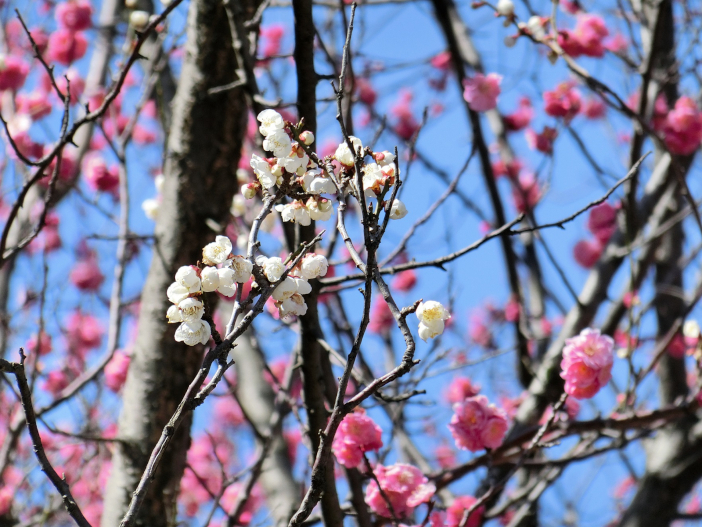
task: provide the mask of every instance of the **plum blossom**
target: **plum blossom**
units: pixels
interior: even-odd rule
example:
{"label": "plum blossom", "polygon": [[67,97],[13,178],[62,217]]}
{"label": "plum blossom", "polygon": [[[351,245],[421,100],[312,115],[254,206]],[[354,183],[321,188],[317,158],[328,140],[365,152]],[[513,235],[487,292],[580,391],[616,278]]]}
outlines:
{"label": "plum blossom", "polygon": [[476,395],[454,405],[454,414],[448,426],[454,438],[458,448],[475,452],[484,448],[494,449],[500,446],[507,429],[507,418],[504,411],[489,403],[487,398],[482,395]]}
{"label": "plum blossom", "polygon": [[578,399],[592,398],[610,379],[613,362],[613,352],[614,342],[612,338],[605,335],[601,335],[598,329],[586,328],[577,336],[567,339],[563,352],[563,358],[561,364],[561,376],[565,381],[565,392]]}
{"label": "plum blossom", "polygon": [[484,112],[495,108],[497,104],[497,99],[501,91],[500,86],[502,76],[491,72],[487,76],[477,72],[473,78],[469,78],[464,81],[464,89],[463,96],[471,109],[477,112]]}
{"label": "plum blossom", "polygon": [[180,302],[178,305],[183,322],[193,322],[202,318],[204,311],[204,305],[200,300],[190,297],[188,297]]}
{"label": "plum blossom", "polygon": [[[393,511],[398,518],[403,518],[409,515],[415,507],[430,500],[436,490],[435,486],[429,482],[419,469],[413,466],[401,463],[397,463],[390,466],[377,465],[373,470],[378,482],[372,479],[366,490],[365,501],[375,513],[388,518],[392,516],[386,500],[390,502]],[[379,483],[386,497],[381,494],[378,484]]]}
{"label": "plum blossom", "polygon": [[325,176],[319,168],[306,171],[300,180],[303,188],[306,192],[313,194],[336,194],[336,187],[331,178]]}
{"label": "plum blossom", "polygon": [[292,142],[287,133],[283,130],[276,130],[266,137],[263,142],[263,146],[264,150],[271,152],[277,157],[284,157],[291,153],[292,146]]}
{"label": "plum blossom", "polygon": [[286,270],[286,266],[279,257],[272,257],[268,258],[264,256],[260,256],[256,258],[256,264],[263,268],[264,273],[269,282],[273,283],[278,281]]}
{"label": "plum blossom", "polygon": [[474,384],[466,377],[456,377],[448,386],[444,394],[447,401],[452,404],[459,403],[478,394],[480,390],[480,386]]}
{"label": "plum blossom", "polygon": [[227,297],[231,297],[235,294],[236,290],[235,285],[235,278],[236,274],[234,270],[230,268],[227,267],[217,270],[218,278],[218,286],[216,290],[223,295]]}
{"label": "plum blossom", "polygon": [[408,210],[403,202],[396,198],[393,201],[389,211],[390,219],[396,220],[404,218],[408,214]]}
{"label": "plum blossom", "polygon": [[395,323],[394,317],[388,305],[382,296],[378,295],[375,299],[372,304],[370,316],[370,321],[368,326],[368,330],[375,334],[387,335]]}
{"label": "plum blossom", "polygon": [[529,18],[526,25],[526,28],[534,39],[538,41],[543,39],[546,36],[544,27],[545,19],[539,16],[534,15]]}
{"label": "plum blossom", "polygon": [[[446,512],[446,527],[458,527],[462,525],[463,517],[466,511],[470,510],[477,501],[476,497],[470,496],[462,496],[456,498]],[[470,515],[464,527],[479,527],[481,524],[482,517],[485,507],[481,506],[475,509]]]}
{"label": "plum blossom", "polygon": [[533,109],[531,101],[528,97],[521,97],[519,101],[518,109],[512,113],[504,116],[504,120],[505,126],[508,132],[520,131],[529,125],[533,116]]}
{"label": "plum blossom", "polygon": [[554,90],[544,92],[543,96],[545,105],[544,109],[547,114],[554,117],[562,117],[567,123],[579,113],[582,105],[582,101],[579,91],[569,82],[563,82],[556,86]]}
{"label": "plum blossom", "polygon": [[288,204],[282,204],[276,205],[275,209],[281,214],[281,217],[284,222],[294,222],[306,227],[311,224],[311,217],[310,212],[304,203],[298,200],[295,200]]}
{"label": "plum blossom", "polygon": [[20,58],[12,55],[0,55],[0,90],[8,90],[17,91],[24,83],[29,72],[29,65]]}
{"label": "plum blossom", "polygon": [[362,155],[363,147],[361,140],[351,135],[349,138],[354,148],[355,152],[352,152],[345,141],[339,144],[334,154],[334,158],[343,165],[349,167],[353,167],[355,162],[355,154],[359,153]]}
{"label": "plum blossom", "polygon": [[232,244],[230,239],[225,236],[216,236],[215,242],[210,243],[205,246],[202,251],[203,257],[203,263],[210,265],[222,264],[227,260],[232,250]]}
{"label": "plum blossom", "polygon": [[264,188],[269,189],[275,186],[277,182],[277,176],[272,173],[271,165],[264,159],[254,154],[253,153],[250,164],[259,181]]}
{"label": "plum blossom", "polygon": [[310,197],[307,202],[306,205],[310,215],[311,220],[318,221],[325,221],[329,220],[333,211],[333,206],[331,201],[325,198]]}
{"label": "plum blossom", "polygon": [[156,220],[160,207],[160,200],[157,198],[147,198],[142,202],[141,207],[146,217],[154,221]]}
{"label": "plum blossom", "polygon": [[361,410],[346,415],[340,424],[333,441],[332,450],[339,463],[348,468],[355,468],[363,465],[363,453],[377,450],[383,446],[381,428]]}
{"label": "plum blossom", "polygon": [[573,256],[577,263],[586,269],[592,268],[598,261],[603,251],[603,245],[599,240],[595,239],[596,240],[581,240],[576,243],[573,250]]}
{"label": "plum blossom", "polygon": [[296,142],[292,142],[289,153],[284,157],[278,159],[277,164],[283,168],[289,173],[301,176],[305,174],[309,162],[309,158],[303,148]]}
{"label": "plum blossom", "polygon": [[241,256],[235,255],[229,259],[228,264],[234,273],[233,280],[238,283],[246,283],[251,277],[253,266],[252,262]]}
{"label": "plum blossom", "polygon": [[428,301],[426,302],[421,302],[417,308],[416,315],[420,322],[418,330],[420,338],[425,341],[430,338],[434,338],[443,333],[445,325],[445,321],[449,319],[451,316],[447,309],[437,301]]}
{"label": "plum blossom", "polygon": [[81,31],[90,28],[91,24],[92,7],[90,2],[86,0],[67,0],[57,4],[55,12],[56,19],[60,26],[71,31]]}
{"label": "plum blossom", "polygon": [[327,274],[328,266],[328,261],[324,255],[313,253],[307,253],[300,262],[300,272],[303,278],[310,280],[325,276]]}
{"label": "plum blossom", "polygon": [[693,99],[684,95],[677,100],[673,109],[668,113],[663,124],[663,129],[664,139],[667,147],[672,154],[686,155],[690,155],[698,149],[702,140],[702,114]]}
{"label": "plum blossom", "polygon": [[563,30],[559,31],[558,42],[565,52],[572,57],[576,58],[582,55],[599,58],[603,56],[605,50],[604,39],[610,34],[602,18],[593,14],[579,13],[577,16],[576,27],[572,30]]}
{"label": "plum blossom", "polygon": [[530,128],[526,130],[526,137],[528,145],[533,149],[549,155],[553,153],[553,144],[558,134],[556,129],[548,126],[544,126],[543,130],[540,134]]}
{"label": "plum blossom", "polygon": [[194,346],[198,344],[206,344],[210,338],[211,332],[210,324],[203,320],[199,319],[191,322],[184,322],[176,329],[175,336],[175,340],[178,342],[183,342],[189,346]]}
{"label": "plum blossom", "polygon": [[216,290],[219,286],[219,281],[218,268],[211,266],[209,266],[202,269],[200,274],[202,291],[207,292],[212,292]]}
{"label": "plum blossom", "polygon": [[58,29],[52,33],[49,39],[47,47],[47,53],[49,60],[55,61],[63,65],[68,65],[84,56],[87,50],[88,42],[82,32],[76,32],[66,29]]}
{"label": "plum blossom", "polygon": [[77,288],[83,291],[89,291],[93,292],[98,290],[104,281],[104,277],[101,272],[98,264],[97,259],[93,254],[78,262],[72,270],[70,274],[70,280]]}
{"label": "plum blossom", "polygon": [[514,13],[514,4],[512,0],[498,0],[496,6],[496,10],[499,15],[507,17],[511,17]]}
{"label": "plum blossom", "polygon": [[590,209],[587,226],[589,231],[603,244],[608,242],[616,229],[616,223],[617,209],[608,203],[604,202]]}
{"label": "plum blossom", "polygon": [[131,359],[129,355],[121,351],[117,350],[110,361],[106,365],[104,370],[105,376],[105,385],[113,392],[118,392],[125,383],[130,362]]}

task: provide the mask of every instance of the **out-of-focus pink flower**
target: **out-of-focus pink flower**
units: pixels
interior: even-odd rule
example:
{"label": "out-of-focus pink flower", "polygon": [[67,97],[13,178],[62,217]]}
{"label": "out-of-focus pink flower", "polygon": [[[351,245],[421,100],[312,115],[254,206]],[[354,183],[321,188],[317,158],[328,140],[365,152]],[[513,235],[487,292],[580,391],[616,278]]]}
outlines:
{"label": "out-of-focus pink flower", "polygon": [[519,159],[515,159],[509,162],[505,163],[502,159],[498,159],[492,163],[493,173],[495,177],[506,176],[515,181],[519,176],[522,168],[522,164]]}
{"label": "out-of-focus pink flower", "polygon": [[482,317],[478,314],[475,314],[470,317],[469,324],[469,335],[471,340],[476,344],[485,348],[491,347],[493,342],[492,337],[492,333]]}
{"label": "out-of-focus pink flower", "polygon": [[409,270],[403,271],[397,274],[397,276],[391,281],[391,286],[398,291],[407,292],[413,289],[416,284],[417,280],[416,272],[410,269]]}
{"label": "out-of-focus pink flower", "polygon": [[333,440],[332,450],[339,463],[348,468],[355,468],[363,465],[363,453],[377,450],[383,446],[381,428],[361,410],[348,414],[342,421]]}
{"label": "out-of-focus pink flower", "polygon": [[[466,511],[470,510],[477,501],[476,497],[470,496],[462,496],[455,499],[451,506],[447,509],[446,522],[446,527],[458,527],[462,525],[463,517]],[[482,516],[484,512],[484,506],[480,506],[473,511],[468,518],[465,527],[477,527],[481,524]]]}
{"label": "out-of-focus pink flower", "polygon": [[14,500],[15,494],[15,490],[8,485],[0,489],[0,516],[5,515],[10,512],[11,506]]}
{"label": "out-of-focus pink flower", "polygon": [[96,191],[105,192],[116,193],[119,186],[119,168],[115,166],[108,168],[103,157],[98,154],[92,154],[87,156],[83,164],[83,170],[85,175],[86,183],[90,188]]}
{"label": "out-of-focus pink flower", "polygon": [[438,464],[442,469],[446,469],[455,465],[456,463],[456,456],[453,448],[446,444],[443,444],[436,447],[435,452],[435,457]]}
{"label": "out-of-focus pink flower", "polygon": [[381,295],[377,295],[372,306],[370,316],[370,321],[367,329],[373,333],[383,335],[388,334],[395,324],[395,320],[389,307]]}
{"label": "out-of-focus pink flower", "polygon": [[155,143],[158,137],[156,132],[147,127],[140,124],[136,124],[133,130],[132,135],[133,140],[136,144],[143,145],[151,144]]}
{"label": "out-of-focus pink flower", "polygon": [[613,53],[621,53],[627,50],[629,44],[628,40],[625,36],[620,33],[616,33],[611,37],[605,40],[603,44],[604,48],[609,51]]}
{"label": "out-of-focus pink flower", "polygon": [[236,400],[230,397],[219,397],[214,406],[214,414],[216,417],[216,422],[221,424],[224,423],[236,427],[245,423],[245,419],[242,411]]}
{"label": "out-of-focus pink flower", "polygon": [[533,210],[541,198],[541,190],[537,180],[533,174],[526,173],[519,176],[517,182],[518,184],[513,187],[512,192],[515,208],[520,212],[525,212]]}
{"label": "out-of-focus pink flower", "polygon": [[70,381],[64,371],[50,371],[47,375],[42,385],[42,389],[52,394],[52,395],[56,395],[62,391],[63,389],[67,387]]}
{"label": "out-of-focus pink flower", "polygon": [[684,95],[677,100],[673,109],[669,112],[663,125],[663,132],[666,145],[672,154],[689,155],[699,148],[702,138],[702,115],[693,99]]}
{"label": "out-of-focus pink flower", "polygon": [[371,481],[366,490],[365,500],[373,512],[387,518],[392,517],[386,498],[392,506],[395,515],[399,518],[403,518],[409,515],[415,507],[430,500],[436,490],[434,485],[430,483],[418,468],[407,464],[397,463],[391,466],[378,465],[373,471],[386,497],[382,495],[375,480]]}
{"label": "out-of-focus pink flower", "polygon": [[[377,98],[377,93],[371,84],[369,80],[365,78],[359,77],[355,81],[356,92],[359,100],[364,104],[371,106],[376,102]],[[334,143],[334,149],[338,145],[338,141]]]}
{"label": "out-of-focus pink flower", "polygon": [[512,113],[504,116],[504,121],[507,131],[519,131],[527,127],[530,123],[533,116],[533,108],[530,99],[527,97],[521,97],[519,101],[519,107]]}
{"label": "out-of-focus pink flower", "polygon": [[88,350],[98,347],[100,345],[104,331],[98,319],[89,314],[84,314],[79,311],[75,311],[68,319],[66,327],[66,334],[69,346],[78,351],[80,355],[84,355]]}
{"label": "out-of-focus pink flower", "polygon": [[12,55],[8,55],[0,58],[0,90],[9,90],[16,91],[20,89],[23,85],[29,72],[29,66],[25,61],[18,57]]}
{"label": "out-of-focus pink flower", "polygon": [[678,332],[672,339],[666,348],[666,352],[672,357],[678,359],[684,358],[687,347],[683,335]]}
{"label": "out-of-focus pink flower", "polygon": [[105,384],[110,390],[116,393],[120,391],[126,380],[131,357],[125,353],[119,350],[117,350],[110,361],[105,367],[104,371],[105,375]]}
{"label": "out-of-focus pink flower", "polygon": [[495,108],[497,104],[497,99],[501,91],[500,84],[503,76],[491,72],[487,76],[477,72],[473,78],[469,78],[464,81],[464,91],[463,95],[468,104],[471,109],[477,112],[484,112]]}
{"label": "out-of-focus pink flower", "polygon": [[406,89],[401,89],[398,102],[391,108],[391,114],[397,118],[397,122],[393,125],[393,129],[398,136],[407,141],[412,138],[419,128],[419,123],[415,118],[411,109],[411,102],[413,98],[412,92]]}
{"label": "out-of-focus pink flower", "polygon": [[579,13],[577,16],[576,27],[572,30],[559,30],[558,43],[566,53],[575,58],[582,55],[599,58],[603,56],[605,49],[603,40],[610,34],[602,18],[597,15],[584,13]]}
{"label": "out-of-focus pink flower", "polygon": [[516,322],[519,318],[521,310],[520,306],[518,302],[514,297],[510,297],[504,308],[504,317],[507,322]]}
{"label": "out-of-focus pink flower", "polygon": [[589,231],[603,244],[607,243],[616,229],[616,221],[617,209],[608,203],[604,202],[590,209],[587,226]]}
{"label": "out-of-focus pink flower", "polygon": [[458,448],[474,452],[486,448],[496,448],[501,445],[508,426],[506,415],[504,411],[489,403],[487,397],[479,394],[454,405],[454,414],[448,426],[453,436]]}
{"label": "out-of-focus pink flower", "polygon": [[463,402],[466,399],[474,396],[478,394],[481,386],[473,384],[467,377],[455,377],[444,392],[444,396],[447,401],[452,404]]}
{"label": "out-of-focus pink flower", "polygon": [[67,29],[58,29],[50,35],[47,47],[47,51],[48,59],[67,66],[84,56],[87,50],[87,40],[82,32],[74,32]]}
{"label": "out-of-focus pink flower", "polygon": [[[78,102],[85,89],[85,81],[80,74],[77,69],[72,67],[63,75],[56,78],[56,84],[64,96],[68,93],[70,87],[70,104],[74,105]],[[65,77],[68,77],[68,84]]]}
{"label": "out-of-focus pink flower", "polygon": [[55,13],[56,19],[60,26],[71,31],[81,31],[89,28],[91,24],[92,7],[89,1],[85,0],[68,0],[57,4]]}
{"label": "out-of-focus pink flower", "polygon": [[[261,506],[263,501],[263,497],[262,492],[259,486],[254,486],[252,492],[248,495],[242,512],[239,518],[239,524],[246,526],[250,524],[255,514]],[[230,514],[234,511],[234,507],[238,500],[239,496],[245,489],[243,483],[235,483],[227,488],[222,497],[221,503],[225,510]]]}
{"label": "out-of-focus pink flower", "polygon": [[36,90],[26,94],[24,93],[17,94],[15,100],[17,107],[17,112],[28,115],[33,121],[37,121],[50,114],[52,110],[52,106],[46,93]]}
{"label": "out-of-focus pink flower", "polygon": [[606,105],[601,99],[597,98],[590,98],[585,101],[583,108],[583,114],[589,119],[599,119],[605,116],[606,112]]}
{"label": "out-of-focus pink flower", "polygon": [[578,0],[560,0],[559,5],[565,12],[573,15],[578,13],[581,9],[580,5]]}
{"label": "out-of-focus pink flower", "polygon": [[543,97],[545,106],[544,109],[547,114],[554,117],[562,117],[567,123],[580,112],[582,103],[579,91],[569,82],[563,82],[556,86],[554,90],[544,92]]}
{"label": "out-of-focus pink flower", "polygon": [[614,342],[612,338],[605,335],[601,335],[598,329],[586,328],[577,336],[567,339],[563,352],[563,358],[561,364],[561,376],[565,381],[565,392],[578,399],[592,398],[610,379],[613,362],[613,352]]}
{"label": "out-of-focus pink flower", "polygon": [[534,130],[530,128],[526,130],[526,136],[527,142],[531,148],[546,154],[552,154],[553,150],[553,144],[558,134],[556,129],[548,126],[545,126],[542,132],[538,133]]}
{"label": "out-of-focus pink flower", "polygon": [[260,49],[260,54],[262,58],[261,62],[265,64],[271,57],[280,54],[282,39],[285,33],[285,27],[280,24],[273,24],[271,25],[261,27],[260,34],[263,44]]}
{"label": "out-of-focus pink flower", "polygon": [[39,355],[40,356],[44,355],[52,351],[52,340],[51,336],[42,330],[38,337],[38,339],[36,333],[31,336],[26,345],[27,348],[30,353]]}
{"label": "out-of-focus pink flower", "polygon": [[104,277],[101,272],[96,257],[91,256],[76,263],[70,274],[70,280],[79,290],[93,292],[98,290],[104,281]]}
{"label": "out-of-focus pink flower", "polygon": [[576,243],[573,250],[573,256],[577,263],[586,269],[592,268],[598,261],[603,251],[603,246],[599,240],[595,239],[596,240],[581,240]]}
{"label": "out-of-focus pink flower", "polygon": [[452,59],[450,51],[443,51],[435,56],[430,60],[430,64],[435,68],[441,71],[449,71],[451,68],[451,61]]}

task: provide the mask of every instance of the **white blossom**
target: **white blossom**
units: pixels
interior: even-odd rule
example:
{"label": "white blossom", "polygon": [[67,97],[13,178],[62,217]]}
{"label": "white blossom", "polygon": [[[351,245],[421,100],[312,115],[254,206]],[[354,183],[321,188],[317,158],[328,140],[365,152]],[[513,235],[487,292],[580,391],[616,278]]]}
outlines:
{"label": "white blossom", "polygon": [[130,13],[129,18],[129,22],[132,27],[138,30],[142,29],[148,25],[150,16],[148,12],[140,10],[135,10]]}
{"label": "white blossom", "polygon": [[282,157],[278,160],[278,164],[283,166],[288,173],[302,175],[306,170],[309,163],[309,158],[302,148],[297,143],[293,143],[289,155]]}
{"label": "white blossom", "polygon": [[294,277],[296,288],[296,292],[301,295],[309,294],[312,290],[311,286],[308,281],[304,278]]}
{"label": "white blossom", "polygon": [[280,317],[283,318],[294,315],[301,316],[305,315],[307,311],[307,306],[301,295],[296,293],[289,298],[280,303],[279,310]]}
{"label": "white blossom", "polygon": [[200,319],[190,322],[183,322],[177,329],[175,333],[175,340],[178,342],[183,342],[189,346],[194,346],[198,344],[206,344],[210,338],[211,332],[210,326],[205,320]]}
{"label": "white blossom", "polygon": [[167,296],[170,302],[177,305],[180,302],[189,296],[190,292],[187,287],[184,286],[178,282],[174,282],[167,288]]}
{"label": "white blossom", "polygon": [[276,185],[277,176],[272,173],[270,164],[264,159],[253,153],[250,164],[259,181],[264,188],[269,189]]}
{"label": "white blossom", "polygon": [[310,198],[307,202],[307,207],[311,219],[317,221],[325,221],[329,220],[333,211],[333,206],[331,201],[327,199],[318,199]]}
{"label": "white blossom", "polygon": [[150,198],[144,200],[141,206],[143,211],[147,218],[155,221],[158,215],[159,210],[160,206],[160,201],[156,198]]}
{"label": "white blossom", "polygon": [[420,303],[416,311],[416,315],[420,322],[419,327],[419,336],[425,341],[429,338],[433,338],[443,333],[445,325],[445,321],[449,319],[451,315],[443,305],[436,301],[429,301]]}
{"label": "white blossom", "polygon": [[216,290],[219,285],[218,271],[216,267],[209,266],[204,268],[201,272],[201,280],[202,290],[205,292],[212,292]]}
{"label": "white blossom", "polygon": [[300,265],[300,270],[303,277],[309,280],[317,278],[321,276],[325,276],[328,270],[328,262],[325,256],[313,253],[308,253],[303,258]]}
{"label": "white blossom", "polygon": [[315,138],[314,134],[310,131],[303,131],[300,135],[299,137],[302,142],[306,145],[308,146],[313,144],[315,139]]}
{"label": "white blossom", "polygon": [[250,177],[249,173],[246,169],[240,168],[238,168],[236,172],[236,177],[239,184],[243,185],[249,182]]}
{"label": "white blossom", "polygon": [[277,301],[281,301],[285,300],[290,297],[297,292],[297,284],[294,278],[288,276],[275,288],[272,294],[273,299]]}
{"label": "white blossom", "polygon": [[[248,183],[241,186],[241,195],[246,199],[253,199],[256,195],[257,191],[255,185],[251,183]],[[232,209],[234,205],[234,201],[232,207]]]}
{"label": "white blossom", "polygon": [[210,243],[203,248],[203,263],[210,265],[214,265],[224,263],[230,254],[232,249],[232,244],[229,238],[225,236],[217,236],[214,242]]}
{"label": "white blossom", "polygon": [[289,204],[280,204],[275,207],[277,211],[281,213],[281,216],[284,222],[291,221],[299,224],[303,226],[307,226],[310,225],[311,221],[310,211],[307,209],[306,205],[299,201],[296,200]]}
{"label": "white blossom", "polygon": [[396,198],[395,198],[390,209],[390,218],[395,220],[404,218],[407,215],[408,211],[406,207],[403,202]]}
{"label": "white blossom", "polygon": [[545,36],[545,32],[542,19],[538,16],[533,16],[529,18],[527,23],[527,27],[532,36],[537,40],[542,40]]}
{"label": "white blossom", "polygon": [[157,192],[160,194],[163,192],[163,188],[165,183],[165,176],[161,173],[159,173],[159,174],[155,176],[154,181],[155,187]]}
{"label": "white blossom", "polygon": [[349,167],[354,166],[355,160],[355,155],[361,149],[361,156],[363,147],[360,139],[353,136],[349,137],[354,148],[355,152],[352,152],[345,141],[339,144],[333,157],[342,164]]}
{"label": "white blossom", "polygon": [[231,268],[234,273],[234,281],[239,283],[243,283],[248,282],[251,277],[253,266],[252,262],[248,260],[241,256],[235,255],[230,261]]}
{"label": "white blossom", "polygon": [[363,188],[366,193],[371,192],[374,196],[378,196],[384,185],[384,176],[380,166],[375,163],[369,163],[362,168],[363,175],[362,180]]}
{"label": "white blossom", "polygon": [[201,281],[196,269],[191,266],[182,266],[177,270],[175,277],[175,281],[187,288],[190,293],[200,291]]}
{"label": "white blossom", "polygon": [[235,272],[230,268],[223,268],[218,270],[218,274],[219,284],[217,291],[225,296],[230,297],[234,295],[236,291],[235,284]]}
{"label": "white blossom", "polygon": [[287,268],[279,257],[273,257],[267,258],[264,256],[260,256],[256,259],[256,263],[263,268],[264,273],[269,282],[273,283],[278,281]]}
{"label": "white blossom", "polygon": [[264,150],[271,152],[277,157],[282,157],[286,156],[291,152],[292,142],[287,133],[283,130],[277,130],[268,135],[267,135],[263,142],[263,146]]}
{"label": "white blossom", "polygon": [[304,191],[313,194],[321,194],[323,193],[332,194],[336,193],[336,187],[331,179],[332,178],[325,177],[320,169],[313,169],[305,172],[304,176],[302,176],[301,181]]}
{"label": "white blossom", "polygon": [[194,322],[202,318],[204,311],[204,305],[200,300],[190,297],[180,302],[178,305],[182,318],[184,322]]}
{"label": "white blossom", "polygon": [[183,321],[183,317],[180,310],[177,305],[171,305],[168,309],[166,315],[169,323],[179,323]]}
{"label": "white blossom", "polygon": [[696,339],[700,337],[700,326],[697,321],[693,320],[687,320],[683,326],[682,332],[684,337],[691,339]]}
{"label": "white blossom", "polygon": [[377,164],[381,166],[381,167],[393,165],[394,166],[395,155],[388,151],[382,151],[384,152],[376,153],[375,157]]}
{"label": "white blossom", "polygon": [[262,124],[258,127],[260,132],[263,136],[267,136],[277,131],[284,129],[285,125],[283,117],[277,112],[271,109],[261,111],[257,116],[257,120]]}
{"label": "white blossom", "polygon": [[514,10],[515,6],[512,0],[498,0],[496,6],[496,10],[501,16],[510,17],[514,14]]}

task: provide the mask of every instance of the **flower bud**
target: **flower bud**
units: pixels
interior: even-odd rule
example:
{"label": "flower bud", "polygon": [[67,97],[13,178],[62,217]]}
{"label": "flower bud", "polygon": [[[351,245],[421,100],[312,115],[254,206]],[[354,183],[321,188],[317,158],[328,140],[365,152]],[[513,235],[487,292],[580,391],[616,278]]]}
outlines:
{"label": "flower bud", "polygon": [[139,10],[131,11],[129,18],[129,22],[131,26],[135,29],[140,30],[144,28],[148,25],[150,16],[148,12]]}
{"label": "flower bud", "polygon": [[276,178],[282,176],[282,168],[280,164],[276,163],[271,167],[271,171],[272,175],[276,177]]}
{"label": "flower bud", "polygon": [[313,143],[315,139],[314,134],[310,131],[303,131],[300,135],[300,141],[304,144],[308,146],[312,144]]}
{"label": "flower bud", "polygon": [[241,191],[242,195],[247,199],[251,199],[255,197],[256,195],[256,188],[254,184],[253,183],[249,183],[244,185],[243,184]]}
{"label": "flower bud", "polygon": [[129,9],[133,9],[137,7],[137,0],[125,0],[124,5]]}
{"label": "flower bud", "polygon": [[332,202],[330,200],[326,199],[319,199],[318,202],[318,207],[321,212],[326,212],[330,210],[332,206]]}
{"label": "flower bud", "polygon": [[507,17],[511,17],[514,13],[514,4],[512,0],[499,0],[496,6],[496,10],[499,15]]}
{"label": "flower bud", "polygon": [[542,18],[538,16],[533,16],[529,18],[527,24],[527,28],[535,40],[542,40],[545,36],[545,30],[544,30]]}

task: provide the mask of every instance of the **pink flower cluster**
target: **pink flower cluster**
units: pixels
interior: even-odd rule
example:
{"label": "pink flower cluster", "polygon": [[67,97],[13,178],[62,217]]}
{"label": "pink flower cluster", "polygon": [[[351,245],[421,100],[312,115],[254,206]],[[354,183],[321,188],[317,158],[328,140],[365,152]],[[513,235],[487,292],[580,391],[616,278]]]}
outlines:
{"label": "pink flower cluster", "polygon": [[702,140],[702,114],[693,99],[684,95],[677,100],[674,107],[667,115],[663,123],[662,128],[666,145],[670,152],[674,154],[685,155],[689,155],[698,149]]}
{"label": "pink flower cluster", "polygon": [[605,202],[592,208],[589,214],[587,226],[588,230],[593,234],[594,239],[586,240],[581,240],[575,245],[573,253],[575,261],[586,269],[593,267],[600,257],[607,243],[616,230],[616,221],[617,209],[608,203]]}
{"label": "pink flower cluster", "polygon": [[554,90],[544,92],[543,96],[545,105],[545,113],[551,116],[563,118],[566,123],[572,120],[580,111],[582,105],[582,101],[580,93],[574,86],[572,82],[562,82],[556,86]]}
{"label": "pink flower cluster", "polygon": [[553,144],[558,134],[556,129],[548,126],[544,126],[543,130],[540,134],[530,128],[526,130],[526,139],[528,144],[531,148],[546,154],[552,154],[553,150]]}
{"label": "pink flower cluster", "polygon": [[477,72],[473,78],[469,78],[464,81],[464,91],[463,95],[468,104],[471,109],[477,112],[484,112],[495,108],[497,104],[497,99],[501,91],[500,84],[503,76],[491,72],[487,76]]}
{"label": "pink flower cluster", "polygon": [[534,113],[531,101],[528,97],[520,97],[519,104],[517,110],[510,114],[504,115],[504,121],[505,127],[508,132],[512,132],[519,131],[527,127],[530,123]]}
{"label": "pink flower cluster", "polygon": [[383,491],[385,498],[381,493],[377,483],[374,479],[367,485],[365,500],[373,512],[387,518],[393,517],[388,504],[388,500],[397,518],[403,518],[409,515],[415,507],[430,500],[436,491],[435,485],[431,484],[418,468],[407,464],[397,463],[391,466],[378,465],[374,470],[375,477]]}
{"label": "pink flower cluster", "polygon": [[453,436],[458,448],[475,452],[484,448],[494,449],[501,445],[508,426],[506,415],[504,411],[489,403],[487,398],[481,394],[467,399],[454,405],[454,414],[448,426]]}
{"label": "pink flower cluster", "polygon": [[[478,500],[472,496],[462,496],[455,499],[451,506],[446,510],[446,527],[458,527],[462,525],[462,522],[465,512],[471,509]],[[475,509],[469,516],[465,527],[480,527],[482,518],[485,509],[483,505]]]}
{"label": "pink flower cluster", "polygon": [[393,126],[395,133],[405,141],[409,141],[419,129],[419,123],[414,116],[411,107],[411,103],[413,99],[413,95],[411,91],[404,89],[400,91],[398,102],[391,108],[392,115],[397,118],[397,122]]}
{"label": "pink flower cluster", "polygon": [[610,336],[602,335],[598,329],[585,328],[579,335],[566,340],[566,344],[563,350],[563,358],[561,364],[561,376],[565,381],[565,392],[578,399],[592,398],[610,379],[613,362],[613,353],[614,341]]}
{"label": "pink flower cluster", "polygon": [[467,377],[456,377],[449,385],[444,394],[447,401],[452,404],[461,403],[466,399],[474,396],[478,394],[481,386],[473,384]]}
{"label": "pink flower cluster", "polygon": [[558,43],[568,55],[574,58],[578,57],[582,55],[599,58],[603,56],[606,46],[603,40],[610,34],[603,19],[598,16],[593,14],[579,13],[577,16],[576,25],[573,30],[559,30]]}
{"label": "pink flower cluster", "polygon": [[63,65],[69,65],[84,56],[87,50],[87,39],[82,32],[91,26],[92,5],[88,0],[68,0],[57,5],[55,13],[59,28],[51,34],[48,41],[47,52],[49,60],[55,61]]}
{"label": "pink flower cluster", "polygon": [[342,420],[333,441],[332,450],[340,464],[348,468],[355,468],[363,465],[363,454],[367,452],[377,450],[383,446],[381,428],[361,410],[349,414]]}

